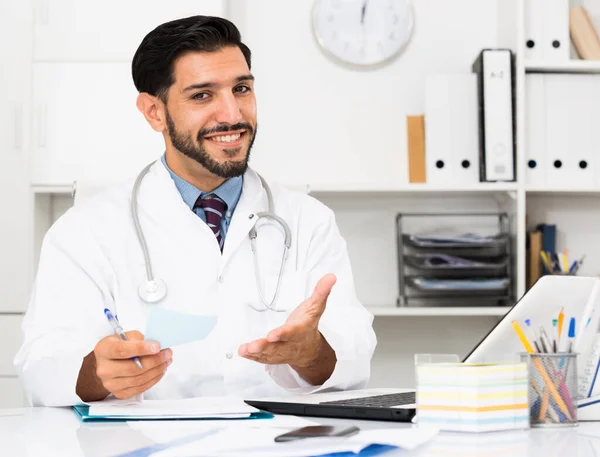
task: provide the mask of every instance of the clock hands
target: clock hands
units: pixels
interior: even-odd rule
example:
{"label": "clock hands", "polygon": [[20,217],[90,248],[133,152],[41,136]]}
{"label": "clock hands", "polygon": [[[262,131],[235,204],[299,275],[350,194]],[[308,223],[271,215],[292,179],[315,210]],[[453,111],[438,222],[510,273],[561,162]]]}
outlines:
{"label": "clock hands", "polygon": [[367,3],[368,5],[368,0],[364,0],[363,5],[361,11],[361,25],[364,25],[364,20],[366,11]]}

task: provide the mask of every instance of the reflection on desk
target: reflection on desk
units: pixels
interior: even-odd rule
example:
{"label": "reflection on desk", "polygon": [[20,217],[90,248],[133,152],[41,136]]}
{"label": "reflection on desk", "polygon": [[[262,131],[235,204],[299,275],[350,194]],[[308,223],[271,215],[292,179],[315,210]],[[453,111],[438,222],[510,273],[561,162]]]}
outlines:
{"label": "reflection on desk", "polygon": [[[0,416],[0,455],[14,457],[104,457],[117,455],[155,444],[152,434],[143,432],[135,425],[131,426],[127,423],[81,423],[70,409],[56,408],[32,408],[22,415],[14,416]],[[382,455],[388,457],[427,457],[431,456],[482,457],[499,456],[522,457],[600,457],[600,424],[588,422],[571,429],[534,429],[522,431],[499,432],[475,434],[442,432],[429,443],[412,452],[399,450]],[[349,421],[363,429],[410,428],[411,424],[370,421]],[[350,422],[338,419],[308,418],[314,422],[333,425],[346,424]],[[175,428],[179,427],[192,433],[193,425],[188,422],[172,422],[166,427]],[[151,427],[161,427],[158,423]]]}

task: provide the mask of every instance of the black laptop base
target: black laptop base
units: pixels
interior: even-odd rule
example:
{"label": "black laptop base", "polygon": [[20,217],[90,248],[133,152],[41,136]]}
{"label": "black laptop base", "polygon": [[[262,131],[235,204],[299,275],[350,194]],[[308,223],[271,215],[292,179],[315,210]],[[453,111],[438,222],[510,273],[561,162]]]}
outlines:
{"label": "black laptop base", "polygon": [[245,402],[250,405],[261,410],[276,414],[303,416],[322,417],[362,420],[395,421],[396,422],[410,422],[416,413],[415,409],[401,408],[391,408],[359,407],[334,405],[316,404],[312,405],[308,404],[273,402],[254,400],[246,400]]}

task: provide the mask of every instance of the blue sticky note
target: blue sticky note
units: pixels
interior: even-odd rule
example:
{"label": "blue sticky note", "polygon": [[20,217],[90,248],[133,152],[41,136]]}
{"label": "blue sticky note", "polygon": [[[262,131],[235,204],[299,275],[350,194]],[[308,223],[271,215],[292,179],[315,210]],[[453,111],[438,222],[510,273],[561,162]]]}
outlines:
{"label": "blue sticky note", "polygon": [[149,307],[145,335],[145,339],[159,342],[162,349],[193,342],[201,340],[207,337],[215,327],[217,320],[217,316],[198,315],[167,310],[156,307]]}

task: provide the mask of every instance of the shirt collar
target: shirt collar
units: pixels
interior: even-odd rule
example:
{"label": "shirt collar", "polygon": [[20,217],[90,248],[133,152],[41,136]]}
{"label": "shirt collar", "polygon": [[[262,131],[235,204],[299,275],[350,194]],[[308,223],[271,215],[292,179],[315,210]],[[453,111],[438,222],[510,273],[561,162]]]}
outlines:
{"label": "shirt collar", "polygon": [[193,210],[196,202],[199,197],[211,194],[215,194],[227,204],[228,211],[233,212],[240,198],[243,185],[243,177],[241,176],[230,178],[212,192],[203,192],[179,176],[173,171],[169,167],[166,162],[166,153],[161,158],[162,163],[169,173],[184,201],[189,208]]}

